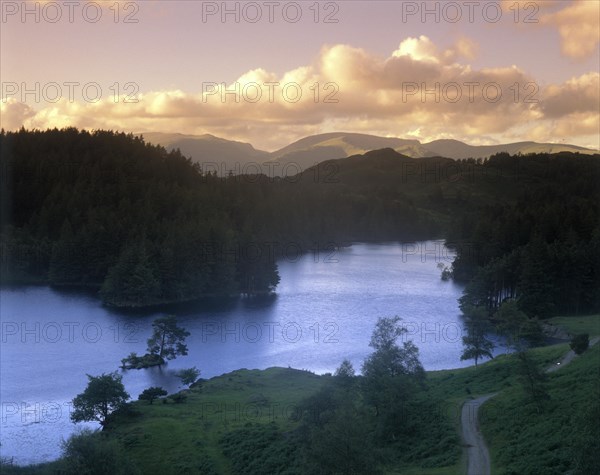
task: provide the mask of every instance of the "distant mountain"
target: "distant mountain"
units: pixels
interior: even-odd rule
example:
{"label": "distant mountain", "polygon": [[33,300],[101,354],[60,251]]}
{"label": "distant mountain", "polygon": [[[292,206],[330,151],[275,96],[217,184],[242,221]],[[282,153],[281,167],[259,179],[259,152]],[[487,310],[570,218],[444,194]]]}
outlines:
{"label": "distant mountain", "polygon": [[[265,151],[255,149],[251,144],[223,139],[209,134],[199,135],[172,134],[156,132],[142,134],[147,142],[163,145],[168,151],[179,148],[183,155],[191,157],[193,162],[200,164],[205,171],[217,171],[217,175],[226,175],[230,170],[236,175],[244,172],[251,173],[257,173],[257,167],[248,165],[250,163],[261,164],[270,160],[270,154]],[[264,173],[269,170],[265,166]]]}
{"label": "distant mountain", "polygon": [[283,163],[296,162],[303,170],[322,161],[331,159],[342,158],[384,148],[391,148],[398,152],[415,158],[434,155],[422,147],[418,140],[411,140],[392,137],[382,137],[364,134],[337,132],[317,135],[306,137],[272,153],[274,159]]}
{"label": "distant mountain", "polygon": [[598,151],[567,144],[539,143],[529,141],[506,144],[483,146],[473,146],[460,141],[445,139],[422,144],[419,140],[390,137],[382,137],[366,134],[335,132],[305,137],[271,153],[253,148],[251,144],[223,139],[209,134],[201,135],[192,135],[157,133],[148,133],[142,134],[148,142],[159,144],[170,150],[179,148],[184,155],[191,157],[194,162],[201,164],[205,171],[216,170],[219,175],[225,175],[231,170],[234,174],[255,173],[260,169],[267,175],[271,169],[281,173],[284,167],[278,166],[270,167],[262,164],[274,161],[283,164],[295,164],[294,169],[288,168],[286,174],[294,174],[298,171],[305,170],[323,161],[364,154],[370,151],[388,148],[408,157],[417,158],[440,156],[453,159],[478,158],[485,158],[500,152],[506,152],[512,154],[575,152],[586,154],[598,153]]}
{"label": "distant mountain", "polygon": [[566,144],[538,143],[530,141],[496,145],[484,146],[474,146],[466,144],[460,141],[447,139],[443,140],[436,140],[422,145],[433,154],[455,159],[474,158],[485,158],[500,152],[506,152],[512,155],[518,154],[539,153],[577,152],[585,154],[590,154],[599,153],[597,151],[573,145]]}

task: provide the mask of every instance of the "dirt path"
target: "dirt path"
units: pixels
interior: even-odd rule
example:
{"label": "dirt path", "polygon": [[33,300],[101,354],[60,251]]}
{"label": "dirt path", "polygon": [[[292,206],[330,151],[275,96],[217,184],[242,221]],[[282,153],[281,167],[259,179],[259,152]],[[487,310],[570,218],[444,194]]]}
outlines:
{"label": "dirt path", "polygon": [[467,475],[490,475],[490,464],[489,453],[484,440],[479,429],[478,417],[479,407],[485,402],[497,393],[494,393],[476,398],[465,402],[462,407],[461,416],[462,437],[467,450]]}
{"label": "dirt path", "polygon": [[[461,424],[463,441],[467,449],[467,475],[491,475],[489,453],[487,447],[479,429],[478,413],[481,405],[498,393],[485,395],[472,400],[466,401],[463,405],[461,413]],[[553,372],[570,363],[577,356],[571,349],[561,360],[560,362],[551,366],[546,369],[547,373]],[[589,346],[592,347],[600,341],[600,337],[595,337],[590,340]]]}
{"label": "dirt path", "polygon": [[[570,350],[559,362],[547,368],[545,372],[549,373],[553,372],[568,364],[574,359],[576,355],[574,351]],[[600,341],[600,337],[593,337],[589,343],[589,347],[592,347]]]}

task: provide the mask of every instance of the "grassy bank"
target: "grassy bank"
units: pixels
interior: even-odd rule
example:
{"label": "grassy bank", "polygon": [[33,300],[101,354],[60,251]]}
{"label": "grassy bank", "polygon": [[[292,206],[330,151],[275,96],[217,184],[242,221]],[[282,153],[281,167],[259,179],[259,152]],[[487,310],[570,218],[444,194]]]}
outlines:
{"label": "grassy bank", "polygon": [[570,334],[575,334],[586,333],[590,335],[590,337],[600,335],[600,315],[596,314],[597,315],[579,316],[564,316],[554,317],[548,320],[549,323],[565,328]]}
{"label": "grassy bank", "polygon": [[[543,385],[546,396],[537,404],[526,396],[521,385],[509,387],[483,406],[481,417],[481,428],[490,449],[493,475],[579,474],[597,473],[600,462],[600,357],[600,345],[596,345],[575,359],[567,366],[547,375]],[[554,319],[556,324],[564,324],[572,334],[589,332],[592,336],[599,323],[600,317],[596,315],[588,317],[577,317],[567,320],[566,316]],[[557,349],[567,345],[556,345]],[[541,351],[551,350],[553,346]]]}
{"label": "grassy bank", "polygon": [[[290,416],[299,402],[319,389],[327,378],[315,375],[309,372],[282,368],[270,368],[262,371],[242,369],[205,381],[201,385],[185,392],[188,396],[186,403],[176,404],[170,400],[165,404],[160,400],[151,405],[144,403],[134,403],[135,415],[118,417],[108,430],[122,441],[144,473],[204,473],[234,473],[231,458],[223,454],[223,438],[241,429],[255,426],[274,427],[282,433],[293,428],[294,422]],[[254,437],[259,437],[259,431],[255,431]]]}
{"label": "grassy bank", "polygon": [[[270,467],[270,473],[299,473],[288,463],[298,456],[294,441],[294,431],[301,425],[294,416],[296,408],[301,401],[331,381],[331,377],[315,375],[309,372],[283,368],[272,368],[265,370],[239,370],[203,382],[201,386],[188,390],[186,403],[177,404],[170,400],[165,404],[158,400],[152,405],[139,402],[133,403],[134,415],[115,418],[109,432],[120,439],[135,463],[140,467],[143,473],[264,473],[265,467]],[[457,474],[463,471],[462,447],[458,438],[460,407],[465,400],[480,394],[505,390],[518,390],[519,385],[516,374],[516,356],[502,355],[475,368],[428,372],[426,397],[433,402],[429,421],[441,427],[440,432],[431,435],[431,439],[415,440],[408,449],[397,448],[404,452],[398,460],[392,456],[386,470],[390,474],[429,475]],[[532,350],[532,355],[537,364],[544,367],[551,365],[569,350],[567,343]],[[453,443],[440,446],[439,433],[444,434]],[[418,454],[427,452],[421,460]]]}

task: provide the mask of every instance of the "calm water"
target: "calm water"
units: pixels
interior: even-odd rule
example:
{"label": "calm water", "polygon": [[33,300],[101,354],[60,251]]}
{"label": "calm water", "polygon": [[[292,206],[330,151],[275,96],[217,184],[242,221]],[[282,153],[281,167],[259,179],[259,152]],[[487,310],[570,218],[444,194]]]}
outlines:
{"label": "calm water", "polygon": [[[364,357],[370,353],[369,339],[377,317],[399,315],[408,331],[406,337],[419,345],[422,362],[427,370],[462,367],[471,363],[460,361],[462,325],[457,304],[462,288],[454,283],[441,281],[437,263],[449,264],[454,256],[439,242],[410,244],[357,244],[334,253],[311,254],[279,262],[281,280],[275,297],[267,299],[238,299],[225,302],[207,302],[168,309],[191,334],[188,339],[189,355],[170,362],[166,367],[123,372],[123,380],[129,393],[135,398],[148,386],[161,386],[171,393],[181,387],[173,373],[178,369],[197,366],[207,378],[240,368],[292,367],[321,373],[334,371],[343,358],[349,358],[358,370]],[[2,290],[0,294],[1,341],[0,354],[1,388],[0,392],[1,414],[0,454],[21,464],[49,460],[59,456],[61,440],[85,424],[72,424],[69,419],[69,401],[86,387],[86,373],[94,375],[117,370],[121,359],[131,352],[144,353],[153,318],[167,312],[126,313],[104,308],[93,295],[53,290],[45,286]]]}

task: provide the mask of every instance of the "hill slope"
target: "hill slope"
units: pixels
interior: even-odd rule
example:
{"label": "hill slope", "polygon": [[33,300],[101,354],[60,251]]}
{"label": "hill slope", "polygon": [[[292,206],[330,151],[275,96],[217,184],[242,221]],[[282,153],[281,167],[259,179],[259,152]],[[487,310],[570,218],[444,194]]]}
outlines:
{"label": "hill slope", "polygon": [[550,153],[569,152],[587,154],[598,153],[596,151],[573,145],[566,144],[538,143],[530,141],[496,145],[484,146],[474,146],[455,140],[436,140],[422,145],[435,155],[439,155],[455,159],[476,158],[485,158],[498,153],[504,152],[514,155],[518,154],[543,153]]}
{"label": "hill slope", "polygon": [[[366,134],[340,132],[326,133],[305,137],[273,152],[268,152],[254,148],[251,144],[223,139],[209,134],[196,135],[171,134],[156,132],[142,134],[146,141],[164,146],[169,151],[179,148],[183,155],[191,157],[193,162],[201,164],[205,171],[216,171],[218,175],[225,176],[230,170],[235,174],[263,172],[268,175],[288,175],[308,168],[327,160],[343,158],[380,149],[388,148],[406,156],[414,158],[441,156],[454,159],[476,158],[486,158],[501,152],[512,154],[549,153],[569,152],[594,155],[597,151],[569,144],[537,143],[533,141],[485,146],[473,146],[457,140],[438,140],[427,143],[422,143],[414,139],[403,139],[395,137],[383,137]],[[278,162],[283,165],[271,167],[264,162]],[[288,163],[287,173],[281,172]]]}
{"label": "hill slope", "polygon": [[[262,164],[270,159],[270,153],[255,149],[251,144],[223,139],[209,134],[199,135],[192,135],[157,133],[143,133],[143,137],[148,142],[161,145],[169,151],[179,149],[184,156],[191,157],[193,162],[200,164],[205,172],[216,171],[218,175],[224,176],[231,170],[236,174],[256,172],[254,164]],[[254,163],[250,167],[248,163]]]}

